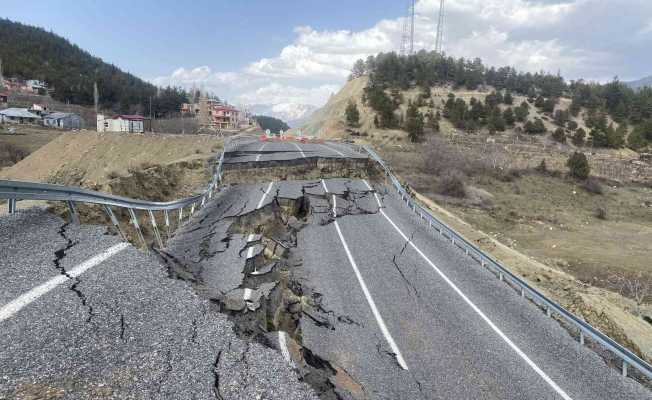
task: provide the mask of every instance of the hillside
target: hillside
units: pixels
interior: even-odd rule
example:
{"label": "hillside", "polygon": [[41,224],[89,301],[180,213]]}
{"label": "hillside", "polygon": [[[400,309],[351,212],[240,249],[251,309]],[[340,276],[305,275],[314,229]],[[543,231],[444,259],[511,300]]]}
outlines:
{"label": "hillside", "polygon": [[648,87],[652,87],[652,76],[649,76],[638,80],[627,82],[626,81],[627,86],[628,86],[633,89],[640,89],[640,88],[648,86]]}
{"label": "hillside", "polygon": [[173,89],[166,90],[157,97],[157,87],[108,63],[73,44],[64,38],[40,28],[22,24],[5,19],[0,19],[0,56],[4,78],[14,77],[43,80],[54,90],[53,96],[55,100],[65,103],[84,105],[94,105],[94,83],[97,82],[100,96],[100,103],[103,108],[125,113],[148,109],[150,96],[157,99],[152,107],[162,115],[172,110],[177,111],[180,103],[186,101],[185,92]]}

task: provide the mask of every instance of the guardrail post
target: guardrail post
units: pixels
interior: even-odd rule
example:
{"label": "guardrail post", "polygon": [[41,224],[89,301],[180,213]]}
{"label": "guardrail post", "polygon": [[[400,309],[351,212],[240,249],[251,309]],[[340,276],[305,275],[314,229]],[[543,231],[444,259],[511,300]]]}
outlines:
{"label": "guardrail post", "polygon": [[504,280],[504,277],[502,272],[499,272],[499,280],[502,281]]}
{"label": "guardrail post", "polygon": [[124,233],[120,228],[118,219],[115,216],[111,209],[108,205],[104,206],[105,211],[108,215],[111,221],[111,222],[117,230],[119,234],[124,241],[128,241]]}
{"label": "guardrail post", "polygon": [[148,212],[150,219],[151,224],[153,228],[159,249],[161,249],[164,247],[162,241],[153,212],[149,209]]}
{"label": "guardrail post", "polygon": [[549,306],[546,306],[546,315],[549,317],[551,317],[551,311]]}
{"label": "guardrail post", "polygon": [[524,288],[521,287],[520,293],[521,295],[521,297],[525,297],[525,293]]}
{"label": "guardrail post", "polygon": [[11,214],[15,214],[17,210],[17,201],[15,198],[12,198],[8,199],[8,213]]}
{"label": "guardrail post", "polygon": [[70,200],[67,203],[70,215],[71,222],[75,225],[79,225],[80,221],[78,213],[74,202]]}
{"label": "guardrail post", "polygon": [[167,237],[169,240],[170,236],[170,222],[168,210],[166,210],[168,209],[164,210],[164,217],[167,234]]}
{"label": "guardrail post", "polygon": [[579,339],[581,345],[584,345],[585,344],[585,340],[584,335],[582,330],[580,330]]}
{"label": "guardrail post", "polygon": [[189,217],[187,218],[191,219],[189,218],[194,214],[195,208],[195,203],[193,203],[190,210]]}
{"label": "guardrail post", "polygon": [[183,207],[180,207],[178,213],[179,222],[178,225],[180,226],[183,220]]}
{"label": "guardrail post", "polygon": [[628,373],[628,365],[627,361],[623,360],[622,365],[622,375],[623,377],[627,377]]}
{"label": "guardrail post", "polygon": [[139,224],[134,211],[132,210],[134,209],[129,208],[130,218],[131,216],[131,222],[137,231],[137,233],[144,247],[148,250],[148,248],[147,244],[143,235]]}

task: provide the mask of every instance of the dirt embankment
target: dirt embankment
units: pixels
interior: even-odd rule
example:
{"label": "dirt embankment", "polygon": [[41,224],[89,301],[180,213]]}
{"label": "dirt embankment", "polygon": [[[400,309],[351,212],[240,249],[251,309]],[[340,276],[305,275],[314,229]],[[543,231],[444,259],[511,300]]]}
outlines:
{"label": "dirt embankment", "polygon": [[[151,201],[168,201],[191,195],[204,188],[209,180],[215,157],[223,149],[223,138],[206,135],[176,135],[101,134],[83,131],[78,133],[65,133],[45,145],[17,164],[0,172],[0,178],[78,186],[107,193]],[[77,205],[82,222],[111,224],[103,210],[97,206]],[[128,238],[138,244],[135,233],[131,231],[128,224],[129,216],[126,210],[116,208],[114,211],[120,220]],[[150,237],[146,215],[137,213],[146,236]],[[56,203],[51,205],[56,213],[66,215],[67,211],[64,204]],[[18,204],[21,208],[45,203],[24,201]]]}

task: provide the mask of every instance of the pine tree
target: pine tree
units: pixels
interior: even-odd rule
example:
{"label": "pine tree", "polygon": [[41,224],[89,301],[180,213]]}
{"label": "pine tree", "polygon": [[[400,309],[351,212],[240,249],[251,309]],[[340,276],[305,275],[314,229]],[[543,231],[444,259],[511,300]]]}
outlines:
{"label": "pine tree", "polygon": [[559,127],[553,132],[552,137],[554,140],[560,143],[565,143],[566,141],[566,135],[563,129],[564,128]]}
{"label": "pine tree", "polygon": [[405,124],[405,129],[408,133],[411,142],[419,142],[422,140],[424,132],[424,119],[422,114],[420,113],[416,104],[410,102],[406,113]]}
{"label": "pine tree", "polygon": [[351,127],[358,127],[359,125],[359,119],[360,115],[358,110],[357,105],[354,101],[350,100],[345,110],[347,125]]}
{"label": "pine tree", "polygon": [[575,152],[568,158],[567,165],[569,169],[569,173],[573,178],[584,180],[588,178],[590,173],[590,166],[586,157],[583,153]]}
{"label": "pine tree", "polygon": [[572,143],[576,146],[580,147],[584,145],[585,141],[586,133],[583,128],[579,128],[575,133],[572,138]]}

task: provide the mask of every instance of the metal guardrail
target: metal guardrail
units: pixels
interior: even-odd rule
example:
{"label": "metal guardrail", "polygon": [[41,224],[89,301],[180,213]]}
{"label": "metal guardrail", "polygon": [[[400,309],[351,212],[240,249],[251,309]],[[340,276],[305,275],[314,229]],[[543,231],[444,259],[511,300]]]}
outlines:
{"label": "metal guardrail", "polygon": [[652,366],[648,363],[588,323],[548,298],[525,281],[512,273],[499,262],[485,253],[472,243],[467,240],[460,234],[431,214],[429,210],[418,202],[402,185],[382,158],[372,149],[366,145],[361,146],[382,168],[396,190],[408,207],[422,219],[427,221],[430,227],[435,229],[441,235],[445,237],[484,267],[490,268],[501,280],[508,283],[519,290],[522,297],[528,297],[534,302],[546,310],[548,316],[555,314],[579,331],[579,342],[584,345],[585,336],[600,344],[622,360],[622,376],[628,376],[628,366],[632,366],[648,378],[652,380]]}
{"label": "metal guardrail", "polygon": [[[185,198],[168,202],[155,202],[128,198],[75,187],[41,183],[5,180],[0,180],[0,199],[7,199],[9,214],[17,212],[17,200],[32,200],[63,201],[67,202],[72,222],[79,223],[79,218],[76,203],[85,203],[101,205],[123,239],[126,240],[126,236],[120,227],[119,222],[111,208],[116,207],[125,208],[129,211],[130,222],[135,228],[140,239],[145,248],[147,247],[135,210],[145,211],[153,228],[158,247],[163,248],[162,236],[159,231],[154,212],[158,211],[164,213],[164,222],[169,234],[170,224],[170,211],[177,211],[179,223],[183,222],[184,214],[184,209],[189,208],[188,218],[193,215],[196,209],[203,207],[207,200],[211,199],[214,192],[222,181],[222,170],[224,159],[224,151],[223,151],[214,168],[211,180],[206,189],[199,194]],[[224,147],[225,151],[229,141],[225,141]]]}

